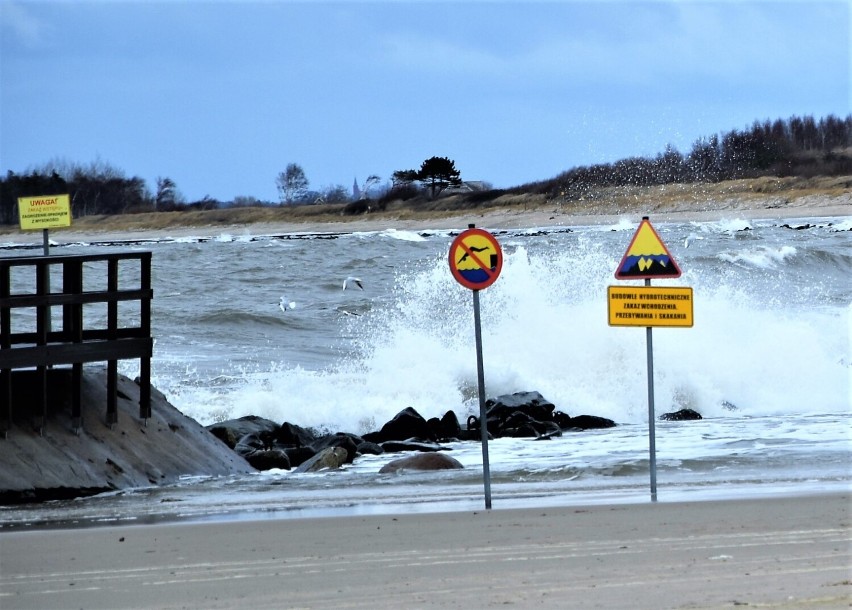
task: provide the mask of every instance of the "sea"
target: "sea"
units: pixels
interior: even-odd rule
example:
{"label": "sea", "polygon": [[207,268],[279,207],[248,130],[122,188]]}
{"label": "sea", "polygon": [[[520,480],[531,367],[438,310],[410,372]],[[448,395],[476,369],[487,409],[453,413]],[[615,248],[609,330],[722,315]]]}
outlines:
{"label": "sea", "polygon": [[[250,227],[226,232],[199,228],[197,235],[80,243],[54,238],[52,255],[149,249],[153,254],[153,384],[181,411],[204,425],[252,415],[329,432],[367,433],[410,406],[427,418],[454,411],[462,422],[479,412],[478,364],[484,372],[484,398],[535,390],[567,415],[598,415],[616,421],[614,429],[569,432],[548,440],[501,438],[487,442],[445,442],[446,451],[465,467],[456,471],[379,473],[381,467],[401,454],[365,455],[339,470],[308,474],[277,470],[227,477],[188,477],[167,486],[117,491],[88,498],[0,508],[0,527],[149,523],[162,520],[234,520],[478,510],[485,508],[487,482],[491,509],[718,499],[849,491],[852,480],[852,217],[757,220],[735,216],[713,222],[649,222],[681,271],[680,277],[652,280],[653,286],[690,287],[694,294],[692,327],[610,327],[606,292],[610,286],[640,286],[644,281],[614,278],[639,225],[626,218],[610,225],[548,226],[519,230],[488,229],[502,248],[502,267],[495,283],[477,292],[481,324],[481,360],[477,352],[473,291],[458,282],[450,269],[449,246],[467,224],[461,219],[457,230],[262,233]],[[1,243],[0,256],[30,255],[42,244]],[[689,407],[704,416],[698,421],[660,421],[658,416]],[[131,377],[138,375],[138,361],[121,361],[119,371]],[[648,416],[653,382],[653,419]]]}

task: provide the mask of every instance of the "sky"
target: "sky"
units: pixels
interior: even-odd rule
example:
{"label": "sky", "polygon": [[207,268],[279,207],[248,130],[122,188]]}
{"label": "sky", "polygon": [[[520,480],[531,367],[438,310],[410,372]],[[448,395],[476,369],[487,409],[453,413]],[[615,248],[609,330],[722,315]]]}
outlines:
{"label": "sky", "polygon": [[450,157],[464,180],[481,180],[499,189],[550,178],[574,167],[662,153],[669,144],[686,155],[699,138],[750,127],[753,122],[803,116],[848,116],[852,110],[851,46],[852,0],[748,1],[521,1],[242,1],[186,0],[152,1],[0,0],[0,173],[22,173],[47,166],[104,164],[144,179],[153,193],[158,178],[169,177],[188,202],[210,197],[225,202],[241,196],[278,202],[276,178],[290,162],[300,165],[314,191],[376,176],[387,182],[395,170],[416,169],[431,156]]}

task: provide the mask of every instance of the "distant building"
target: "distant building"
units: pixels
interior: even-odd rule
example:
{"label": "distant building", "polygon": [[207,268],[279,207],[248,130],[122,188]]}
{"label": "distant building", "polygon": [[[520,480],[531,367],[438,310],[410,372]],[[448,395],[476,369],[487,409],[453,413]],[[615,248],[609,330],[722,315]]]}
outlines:
{"label": "distant building", "polygon": [[360,199],[361,197],[361,191],[357,181],[357,176],[354,180],[352,191],[352,199],[356,201]]}
{"label": "distant building", "polygon": [[488,190],[491,188],[489,184],[483,181],[464,181],[460,184],[455,186],[450,186],[443,190],[441,194],[452,194],[476,192]]}

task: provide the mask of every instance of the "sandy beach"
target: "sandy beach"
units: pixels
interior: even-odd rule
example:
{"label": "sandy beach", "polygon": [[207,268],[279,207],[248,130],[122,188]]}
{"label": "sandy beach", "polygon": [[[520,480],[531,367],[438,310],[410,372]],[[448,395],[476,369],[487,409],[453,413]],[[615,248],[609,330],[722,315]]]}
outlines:
{"label": "sandy beach", "polygon": [[783,608],[843,608],[852,604],[850,495],[840,494],[809,497],[779,497],[766,499],[530,509],[260,521],[153,525],[0,533],[0,606],[10,609],[39,608],[475,608],[727,608],[737,606]]}
{"label": "sandy beach", "polygon": [[[852,497],[847,493],[713,501],[550,507],[480,511],[269,520],[162,523],[70,529],[13,530],[0,533],[0,609],[99,608],[488,608],[492,607],[541,608],[846,608],[852,606]],[[713,210],[684,209],[680,206],[639,206],[626,212],[602,207],[596,213],[580,214],[557,207],[494,209],[430,218],[402,218],[374,215],[345,220],[179,226],[164,229],[122,228],[85,224],[49,233],[56,243],[158,239],[165,237],[403,230],[462,230],[470,223],[492,230],[636,223],[646,214],[653,222],[852,217],[852,193],[837,197],[804,199],[780,207],[774,199],[717,205]],[[13,230],[0,236],[0,243],[41,243],[41,234]]]}
{"label": "sandy beach", "polygon": [[[811,218],[831,218],[852,216],[852,191],[843,191],[838,194],[820,194],[785,198],[772,195],[753,197],[737,196],[710,202],[680,201],[654,202],[646,192],[637,202],[607,201],[577,205],[545,204],[492,207],[462,211],[425,214],[384,212],[357,216],[299,216],[271,222],[240,222],[240,212],[215,211],[197,214],[176,213],[169,226],[148,227],[144,218],[153,215],[126,215],[111,217],[90,217],[73,221],[71,227],[50,230],[49,239],[57,244],[96,241],[136,241],[153,239],[227,235],[268,235],[298,233],[335,233],[392,230],[426,231],[433,230],[464,230],[471,224],[492,231],[546,227],[569,227],[618,224],[622,221],[637,224],[647,215],[652,223],[704,221]],[[43,237],[41,231],[25,231],[9,226],[0,228],[0,244],[40,244]]]}

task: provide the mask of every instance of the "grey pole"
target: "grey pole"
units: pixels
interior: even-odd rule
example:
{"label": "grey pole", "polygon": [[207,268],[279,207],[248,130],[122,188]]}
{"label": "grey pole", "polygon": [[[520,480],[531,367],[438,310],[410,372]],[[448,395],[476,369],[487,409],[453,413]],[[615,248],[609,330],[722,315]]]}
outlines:
{"label": "grey pole", "polygon": [[473,290],[473,299],[477,364],[477,370],[480,416],[480,422],[483,465],[483,473],[485,500],[485,509],[491,509],[491,487],[488,448],[488,439],[484,373],[480,315],[479,290]]}
{"label": "grey pole", "polygon": [[[654,378],[653,361],[653,350],[652,327],[646,327],[647,360],[648,382],[648,413],[649,435],[649,458],[651,499],[653,503],[657,501],[655,430]],[[645,285],[650,287],[650,279],[645,279]]]}

